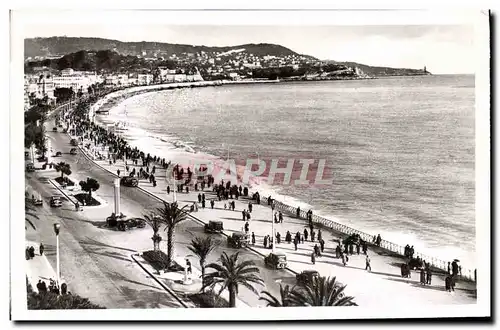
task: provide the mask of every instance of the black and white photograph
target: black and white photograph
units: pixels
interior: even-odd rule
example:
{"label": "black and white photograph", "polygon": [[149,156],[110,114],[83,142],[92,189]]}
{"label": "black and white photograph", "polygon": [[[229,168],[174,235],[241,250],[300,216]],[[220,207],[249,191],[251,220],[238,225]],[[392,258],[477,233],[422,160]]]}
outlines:
{"label": "black and white photograph", "polygon": [[164,10],[17,9],[10,12],[10,183],[11,311],[13,320],[178,320],[311,320],[491,317],[490,126],[489,10],[326,10],[322,11]]}

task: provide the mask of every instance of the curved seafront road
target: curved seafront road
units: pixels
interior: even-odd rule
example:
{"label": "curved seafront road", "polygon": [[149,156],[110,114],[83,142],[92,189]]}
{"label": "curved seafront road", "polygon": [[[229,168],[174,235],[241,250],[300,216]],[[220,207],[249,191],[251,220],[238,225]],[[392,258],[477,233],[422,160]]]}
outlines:
{"label": "curved seafront road", "polygon": [[[99,207],[85,207],[84,212],[76,212],[72,203],[64,200],[62,208],[52,209],[49,205],[50,196],[61,193],[46,178],[56,178],[60,174],[53,172],[26,173],[27,180],[31,186],[42,194],[45,204],[40,211],[40,219],[36,220],[37,232],[27,231],[27,239],[34,241],[42,241],[46,247],[46,254],[52,266],[56,269],[55,252],[55,240],[52,225],[56,222],[61,222],[60,247],[61,272],[63,278],[68,282],[70,290],[108,308],[150,308],[181,307],[177,301],[167,293],[131,259],[130,255],[138,251],[152,249],[152,231],[149,227],[124,232],[111,230],[104,227],[105,218],[113,212],[113,177],[106,171],[97,167],[81,154],[73,156],[68,153],[71,148],[67,134],[51,132],[52,125],[48,125],[48,133],[54,152],[62,150],[62,157],[54,158],[53,163],[64,161],[70,164],[72,172],[71,177],[77,180],[83,180],[87,177],[94,177],[100,184],[100,189],[95,193],[109,204]],[[138,217],[163,205],[155,199],[135,188],[121,187],[121,211],[129,217]],[[255,260],[260,271],[260,275],[267,287],[257,287],[258,292],[264,289],[279,294],[279,282],[293,281],[294,275],[286,271],[274,271],[266,268],[262,258],[247,250],[241,249],[240,254],[242,258]],[[204,235],[202,226],[191,220],[187,220],[178,226],[175,237],[176,242],[175,254],[181,257],[193,254],[186,248],[194,235]],[[266,306],[254,293],[245,288],[240,288],[238,298],[250,306]],[[222,243],[212,254],[207,263],[216,261],[223,251],[229,254],[237,252],[224,244],[225,238],[220,235],[215,235]],[[198,267],[198,258],[190,257],[194,267]],[[167,248],[162,241],[162,249]],[[160,233],[165,238],[167,233]]]}

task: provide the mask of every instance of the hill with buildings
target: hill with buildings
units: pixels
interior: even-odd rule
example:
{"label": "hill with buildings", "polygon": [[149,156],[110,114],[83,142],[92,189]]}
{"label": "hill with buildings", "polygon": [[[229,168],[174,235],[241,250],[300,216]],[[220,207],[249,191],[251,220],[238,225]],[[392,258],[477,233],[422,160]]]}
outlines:
{"label": "hill with buildings", "polygon": [[[249,44],[221,47],[200,46],[183,44],[176,44],[156,42],[125,42],[114,40],[99,38],[55,37],[50,37],[48,38],[28,38],[24,40],[25,50],[25,58],[46,57],[54,57],[84,50],[112,50],[120,54],[127,55],[155,58],[161,57],[166,58],[174,54],[178,56],[181,54],[210,53],[223,53],[230,52],[234,50],[243,49],[244,52],[258,56],[275,56],[282,57],[299,54],[285,47],[279,45],[263,43],[257,44]],[[315,57],[304,55],[312,59]]]}
{"label": "hill with buildings", "polygon": [[402,76],[425,75],[430,75],[431,73],[427,71],[425,67],[422,69],[397,68],[386,67],[370,66],[354,62],[345,62],[331,61],[331,62],[339,65],[343,65],[351,67],[357,67],[367,75],[372,77],[395,76]]}

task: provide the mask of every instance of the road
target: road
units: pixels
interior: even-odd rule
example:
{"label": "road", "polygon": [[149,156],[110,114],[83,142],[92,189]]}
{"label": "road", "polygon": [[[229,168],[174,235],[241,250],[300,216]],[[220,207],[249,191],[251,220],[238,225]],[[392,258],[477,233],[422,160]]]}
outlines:
{"label": "road", "polygon": [[[37,233],[27,231],[27,239],[35,241],[43,241],[50,262],[55,269],[55,239],[52,224],[58,221],[61,225],[60,244],[61,275],[69,284],[70,290],[108,308],[155,308],[178,307],[179,303],[167,293],[137,265],[129,258],[134,252],[152,249],[152,231],[149,227],[124,232],[111,230],[104,227],[106,217],[113,213],[113,176],[106,171],[97,167],[83,155],[70,155],[69,137],[63,133],[52,132],[52,123],[47,123],[47,130],[54,152],[61,151],[63,156],[52,159],[54,163],[61,161],[71,164],[71,177],[81,181],[90,176],[100,182],[100,188],[95,194],[108,203],[97,207],[86,207],[83,212],[75,212],[73,204],[63,199],[63,207],[56,209],[48,207],[50,196],[62,194],[46,179],[58,177],[56,172],[38,172],[26,174],[27,182],[42,195],[45,203],[40,212],[40,219],[36,221]],[[129,217],[142,215],[163,205],[158,201],[136,188],[121,187],[121,211]],[[260,271],[260,275],[267,287],[256,287],[259,292],[265,289],[279,295],[279,282],[293,282],[294,275],[286,271],[274,271],[266,268],[261,257],[248,250],[239,250],[242,259],[253,259]],[[192,255],[187,246],[195,235],[205,235],[200,224],[191,220],[187,220],[178,225],[175,236],[175,254],[179,256]],[[240,288],[238,297],[249,306],[264,306],[263,302],[258,300],[258,296],[244,288]],[[222,244],[209,256],[208,262],[215,262],[223,252],[231,254],[237,251]],[[192,256],[193,266],[197,266],[197,258]],[[224,237],[217,235],[222,242]],[[164,239],[162,249],[166,248]]]}

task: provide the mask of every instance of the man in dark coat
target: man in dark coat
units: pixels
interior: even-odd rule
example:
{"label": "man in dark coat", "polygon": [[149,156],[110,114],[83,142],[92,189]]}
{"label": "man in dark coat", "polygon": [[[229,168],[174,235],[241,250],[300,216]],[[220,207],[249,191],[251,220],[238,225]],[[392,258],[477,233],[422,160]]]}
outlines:
{"label": "man in dark coat", "polygon": [[322,238],[320,241],[319,239],[320,247],[321,252],[324,252],[325,244],[325,242]]}
{"label": "man in dark coat", "polygon": [[276,238],[277,244],[280,244],[281,242],[281,236],[279,232],[277,233],[276,234]]}
{"label": "man in dark coat", "polygon": [[316,258],[316,253],[314,252],[312,253],[311,254],[311,261],[314,266]]}
{"label": "man in dark coat", "polygon": [[44,247],[43,243],[40,243],[39,250],[41,257],[43,255],[44,251]]}
{"label": "man in dark coat", "polygon": [[311,237],[311,238],[312,243],[315,239],[315,234],[314,230],[312,230],[310,231]]}
{"label": "man in dark coat", "polygon": [[314,247],[314,253],[318,256],[320,256],[320,252],[319,248],[317,244],[315,244]]}
{"label": "man in dark coat", "polygon": [[198,202],[201,203],[202,199],[201,194],[200,192],[198,195]]}
{"label": "man in dark coat", "polygon": [[306,228],[305,228],[303,232],[304,236],[304,238],[307,242],[308,236],[308,232]]}
{"label": "man in dark coat", "polygon": [[249,202],[248,206],[248,210],[251,214],[252,210],[252,204],[253,203]]}
{"label": "man in dark coat", "polygon": [[296,217],[299,218],[300,218],[300,207],[297,207],[296,212]]}
{"label": "man in dark coat", "polygon": [[256,241],[255,235],[253,231],[251,236],[252,244],[253,245],[255,245]]}
{"label": "man in dark coat", "polygon": [[214,200],[212,200],[210,201],[211,207],[211,209],[214,209],[214,204],[215,204]]}
{"label": "man in dark coat", "polygon": [[293,241],[294,245],[295,251],[297,251],[298,240],[296,236]]}

